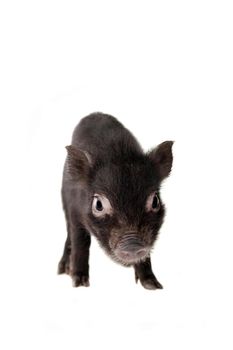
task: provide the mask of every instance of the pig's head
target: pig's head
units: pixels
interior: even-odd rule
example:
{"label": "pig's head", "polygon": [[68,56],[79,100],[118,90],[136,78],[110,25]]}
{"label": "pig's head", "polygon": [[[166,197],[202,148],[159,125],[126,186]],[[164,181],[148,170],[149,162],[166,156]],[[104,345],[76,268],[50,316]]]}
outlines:
{"label": "pig's head", "polygon": [[83,214],[82,216],[84,224],[97,239],[106,252],[115,260],[125,265],[131,265],[143,260],[148,256],[157,236],[165,214],[165,209],[160,197],[160,186],[162,181],[169,175],[172,165],[172,141],[165,141],[147,154],[137,154],[122,158],[120,162],[112,160],[106,163],[92,159],[91,155],[72,146],[67,146],[68,154],[68,161],[69,169],[74,181],[81,182],[83,185],[85,195],[82,196]]}

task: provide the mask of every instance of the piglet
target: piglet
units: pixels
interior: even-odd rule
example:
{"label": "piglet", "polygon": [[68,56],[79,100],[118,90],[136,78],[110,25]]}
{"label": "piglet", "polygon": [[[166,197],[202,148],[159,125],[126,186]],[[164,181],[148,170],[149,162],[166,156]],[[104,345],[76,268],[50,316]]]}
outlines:
{"label": "piglet", "polygon": [[160,184],[170,173],[173,159],[172,152],[173,141],[164,142],[145,154],[134,136],[115,117],[101,113],[94,113],[82,119],[73,132],[72,144],[66,147],[68,153],[64,167],[62,189],[62,200],[67,226],[67,238],[65,243],[63,255],[59,263],[58,274],[67,273],[72,277],[74,287],[83,286],[89,286],[89,251],[91,240],[91,236],[95,236],[101,246],[113,260],[125,266],[134,266],[136,283],[139,279],[145,289],[159,289],[163,288],[152,271],[150,253],[157,237],[165,215],[165,208],[160,197]]}

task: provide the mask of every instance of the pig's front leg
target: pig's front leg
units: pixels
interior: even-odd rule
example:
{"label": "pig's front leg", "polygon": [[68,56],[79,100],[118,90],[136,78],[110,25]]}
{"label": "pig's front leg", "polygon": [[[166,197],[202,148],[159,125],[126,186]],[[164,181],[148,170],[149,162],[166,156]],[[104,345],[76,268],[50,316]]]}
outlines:
{"label": "pig's front leg", "polygon": [[89,232],[81,226],[77,224],[71,228],[71,244],[70,267],[70,274],[72,278],[74,287],[84,286],[89,287],[89,251],[91,240]]}
{"label": "pig's front leg", "polygon": [[135,278],[137,283],[138,279],[139,279],[141,283],[144,288],[152,290],[155,289],[162,289],[163,287],[158,281],[155,276],[152,270],[151,261],[149,256],[145,261],[142,261],[134,265],[135,273]]}

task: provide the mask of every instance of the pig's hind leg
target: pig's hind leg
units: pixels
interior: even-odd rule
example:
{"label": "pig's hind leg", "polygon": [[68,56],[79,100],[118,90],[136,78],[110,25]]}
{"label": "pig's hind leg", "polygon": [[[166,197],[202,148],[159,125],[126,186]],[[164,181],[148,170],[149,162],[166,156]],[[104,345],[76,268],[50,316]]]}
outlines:
{"label": "pig's hind leg", "polygon": [[134,265],[135,273],[135,278],[137,283],[138,279],[139,279],[141,283],[144,288],[152,290],[155,289],[161,289],[163,288],[156,278],[152,270],[151,261],[149,256],[145,261],[142,261]]}
{"label": "pig's hind leg", "polygon": [[62,274],[64,273],[69,274],[72,278],[74,287],[83,286],[89,286],[89,251],[91,239],[90,238],[90,234],[82,227],[76,222],[75,224],[68,224],[67,227],[68,233],[64,248],[63,254],[61,259],[58,265],[58,274]]}
{"label": "pig's hind leg", "polygon": [[58,274],[62,274],[64,273],[69,274],[70,272],[70,261],[71,247],[71,243],[69,235],[68,235],[66,240],[62,257],[58,265]]}

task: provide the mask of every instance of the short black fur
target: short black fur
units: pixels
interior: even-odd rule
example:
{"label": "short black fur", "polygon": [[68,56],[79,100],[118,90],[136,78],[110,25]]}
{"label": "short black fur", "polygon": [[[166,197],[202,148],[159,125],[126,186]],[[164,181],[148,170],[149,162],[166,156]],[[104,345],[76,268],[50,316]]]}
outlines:
{"label": "short black fur", "polygon": [[[95,236],[104,250],[116,261],[126,266],[134,266],[136,281],[139,279],[142,285],[148,289],[162,288],[152,271],[150,256],[150,252],[157,237],[164,218],[165,210],[159,194],[161,182],[169,175],[172,165],[172,141],[165,141],[146,155],[134,136],[114,117],[101,113],[94,113],[82,119],[73,132],[72,144],[66,147],[68,152],[63,174],[62,197],[68,232],[63,255],[59,263],[58,273],[66,273],[71,275],[74,286],[89,286],[89,251],[91,240],[91,235]],[[95,196],[104,202],[95,207]],[[151,204],[156,202],[157,208]],[[101,212],[104,208],[105,212]]]}

